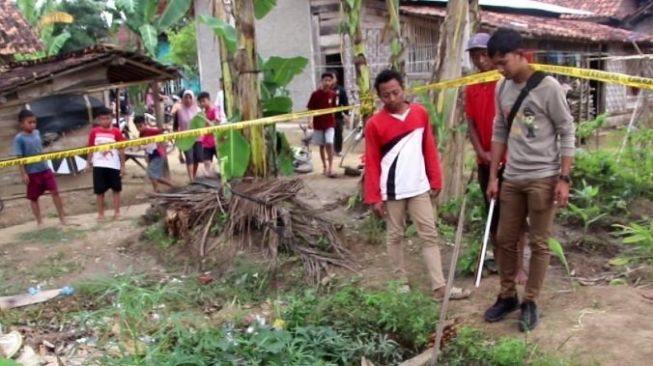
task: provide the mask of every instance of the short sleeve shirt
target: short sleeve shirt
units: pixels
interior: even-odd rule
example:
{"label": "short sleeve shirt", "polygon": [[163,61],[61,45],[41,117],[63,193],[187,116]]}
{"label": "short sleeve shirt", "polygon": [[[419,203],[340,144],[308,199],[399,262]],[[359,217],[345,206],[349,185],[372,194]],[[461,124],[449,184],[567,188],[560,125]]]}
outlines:
{"label": "short sleeve shirt", "polygon": [[[308,110],[317,110],[321,109],[332,108],[336,106],[337,94],[331,90],[326,91],[322,89],[318,89],[312,93],[307,106]],[[333,113],[313,117],[313,126],[315,130],[324,130],[335,127],[335,117]]]}
{"label": "short sleeve shirt", "polygon": [[[106,129],[101,127],[95,127],[90,131],[88,145],[93,146],[104,144],[117,142],[125,140],[119,129],[115,128],[110,128]],[[92,159],[92,163],[94,167],[101,167],[119,170],[121,169],[120,157],[117,149],[113,149],[108,151],[94,153]]]}
{"label": "short sleeve shirt", "polygon": [[[22,157],[34,155],[42,153],[42,141],[38,130],[35,130],[29,134],[22,132],[16,135],[13,145],[14,154],[17,156]],[[25,169],[28,174],[32,174],[42,172],[49,169],[48,165],[45,161],[37,163],[25,165]]]}

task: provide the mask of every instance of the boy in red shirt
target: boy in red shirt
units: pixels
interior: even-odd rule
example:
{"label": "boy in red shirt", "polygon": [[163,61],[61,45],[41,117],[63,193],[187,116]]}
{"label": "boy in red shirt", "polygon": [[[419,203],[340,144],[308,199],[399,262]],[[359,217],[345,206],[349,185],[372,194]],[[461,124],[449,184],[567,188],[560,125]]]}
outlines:
{"label": "boy in red shirt", "polygon": [[[329,177],[336,177],[332,170],[333,157],[334,153],[334,145],[335,129],[336,123],[334,113],[322,115],[313,117],[312,122],[308,127],[314,129],[312,142],[320,147],[320,155],[323,166],[323,174]],[[321,77],[321,88],[313,92],[308,102],[307,109],[312,110],[331,108],[336,107],[337,94],[332,90],[333,80],[333,75],[330,73],[324,73]]]}
{"label": "boy in red shirt", "polygon": [[[431,197],[436,197],[442,188],[441,168],[435,139],[432,134],[428,113],[421,105],[407,102],[404,97],[403,79],[400,74],[392,70],[385,70],[378,75],[375,81],[375,88],[384,105],[383,109],[370,118],[365,127],[365,161],[364,190],[365,202],[370,205],[377,216],[386,218],[388,255],[395,275],[400,281],[407,283],[403,257],[403,243],[406,215],[407,211],[413,221],[422,240],[422,251],[429,274],[434,297],[441,300],[444,296],[446,284],[443,274]],[[454,300],[470,297],[470,291],[452,286],[450,298]],[[409,290],[406,284],[401,290]]]}
{"label": "boy in red shirt", "polygon": [[[203,136],[201,142],[203,150],[203,158],[204,168],[207,175],[212,176],[217,175],[212,165],[213,156],[219,161],[217,152],[216,139],[214,134],[208,134]],[[210,98],[210,94],[207,92],[203,92],[198,95],[198,104],[204,111],[208,121],[207,126],[212,126],[220,123],[218,107],[214,106]]]}
{"label": "boy in red shirt", "polygon": [[[23,182],[26,184],[27,188],[26,198],[30,201],[31,208],[37,222],[38,228],[42,227],[43,223],[40,206],[38,200],[41,195],[46,191],[50,191],[53,201],[58,213],[61,224],[65,225],[66,221],[62,202],[54,175],[46,161],[37,163],[24,165],[20,165],[19,168]],[[20,157],[23,157],[42,153],[42,142],[39,131],[37,128],[37,120],[35,114],[29,110],[25,109],[20,111],[18,118],[20,124],[21,132],[16,135],[13,146],[14,154]]]}
{"label": "boy in red shirt", "polygon": [[[158,184],[162,184],[171,188],[175,187],[173,183],[165,177],[165,147],[161,144],[153,143],[145,146],[148,165],[147,173],[155,192],[160,192]],[[143,115],[136,115],[133,121],[140,134],[140,137],[149,137],[159,135],[164,132],[161,129],[148,126]]]}
{"label": "boy in red shirt", "polygon": [[[114,219],[120,219],[120,193],[122,189],[122,185],[121,178],[124,174],[125,162],[125,157],[124,150],[113,149],[109,151],[91,153],[88,157],[88,163],[93,172],[93,184],[94,192],[97,196],[98,220],[102,220],[105,218],[104,211],[104,195],[110,188],[113,192]],[[88,146],[93,146],[117,142],[125,140],[120,130],[112,126],[112,112],[109,108],[101,107],[95,112],[95,118],[100,126],[92,128],[89,135]]]}
{"label": "boy in red shirt", "polygon": [[[472,145],[477,155],[478,179],[481,190],[483,194],[486,206],[486,212],[489,212],[490,201],[487,195],[487,191],[490,173],[492,138],[495,115],[496,97],[495,98],[496,81],[491,82],[470,85],[465,88],[465,109],[469,126],[469,134]],[[481,72],[492,71],[496,68],[487,52],[487,44],[491,36],[486,33],[477,33],[470,38],[467,49],[473,64]],[[490,228],[495,261],[497,260],[496,251],[496,236],[500,213],[499,200],[496,200]],[[515,280],[519,284],[526,284],[527,275],[523,265],[523,255],[519,255],[517,276]],[[519,242],[520,254],[524,251],[526,236],[524,233]],[[504,158],[498,176],[502,180],[503,167],[506,163]]]}

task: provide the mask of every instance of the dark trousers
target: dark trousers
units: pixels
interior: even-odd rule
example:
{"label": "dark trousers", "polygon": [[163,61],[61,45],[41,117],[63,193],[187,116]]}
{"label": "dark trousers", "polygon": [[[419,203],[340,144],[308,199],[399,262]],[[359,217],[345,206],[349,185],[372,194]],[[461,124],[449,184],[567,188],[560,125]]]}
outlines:
{"label": "dark trousers", "polygon": [[342,150],[343,140],[343,133],[344,121],[343,117],[336,117],[335,135],[334,140],[334,149],[335,153],[339,154]]}

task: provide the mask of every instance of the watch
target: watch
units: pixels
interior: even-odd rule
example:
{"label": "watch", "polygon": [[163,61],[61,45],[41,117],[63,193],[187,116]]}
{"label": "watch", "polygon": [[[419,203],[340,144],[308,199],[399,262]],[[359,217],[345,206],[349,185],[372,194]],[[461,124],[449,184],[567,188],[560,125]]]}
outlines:
{"label": "watch", "polygon": [[571,182],[571,177],[568,175],[561,175],[563,174],[559,175],[559,178],[560,180],[570,184]]}

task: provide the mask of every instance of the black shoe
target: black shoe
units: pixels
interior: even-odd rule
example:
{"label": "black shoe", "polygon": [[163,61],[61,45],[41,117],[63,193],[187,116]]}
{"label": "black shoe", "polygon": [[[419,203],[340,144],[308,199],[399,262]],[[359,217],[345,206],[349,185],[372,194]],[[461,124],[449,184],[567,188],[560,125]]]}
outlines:
{"label": "black shoe", "polygon": [[498,298],[494,305],[487,309],[484,316],[484,319],[489,322],[494,322],[502,320],[505,316],[519,308],[519,300],[516,294],[514,297],[504,298],[498,297]]}
{"label": "black shoe", "polygon": [[521,304],[521,314],[519,324],[519,330],[523,332],[530,331],[534,329],[537,325],[539,320],[539,315],[537,309],[537,305],[532,301],[526,301]]}

